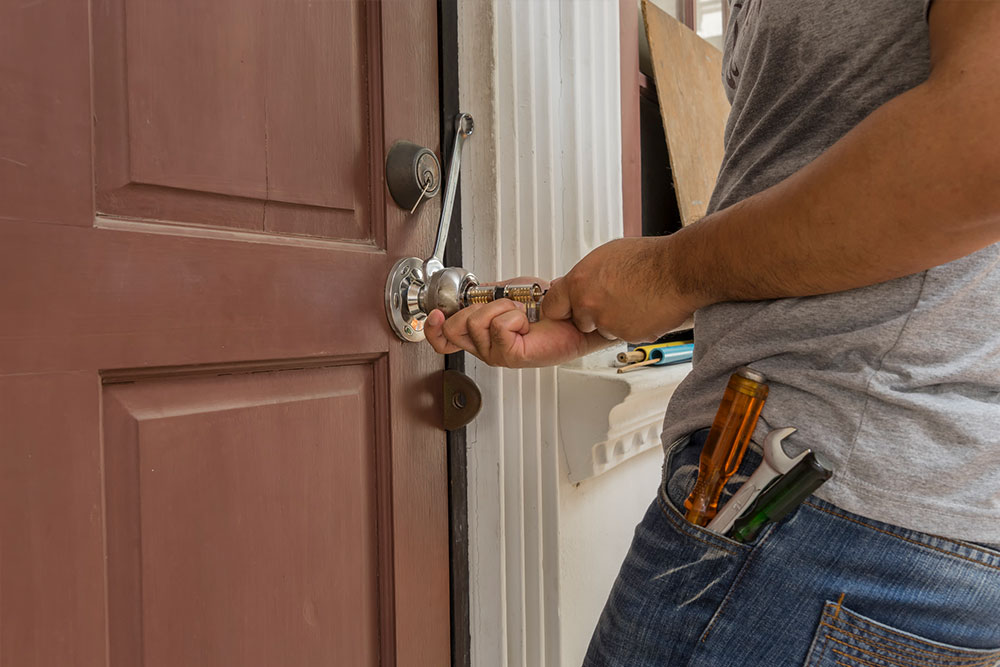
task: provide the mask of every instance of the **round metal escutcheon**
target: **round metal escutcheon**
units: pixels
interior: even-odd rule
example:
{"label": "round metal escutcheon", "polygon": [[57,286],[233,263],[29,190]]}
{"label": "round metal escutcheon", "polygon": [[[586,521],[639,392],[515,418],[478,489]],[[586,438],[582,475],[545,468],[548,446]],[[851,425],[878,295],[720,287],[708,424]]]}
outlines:
{"label": "round metal escutcheon", "polygon": [[399,207],[408,211],[420,202],[437,196],[441,188],[441,167],[437,156],[428,148],[406,141],[396,141],[387,154],[385,167],[386,183],[392,198]]}
{"label": "round metal escutcheon", "polygon": [[397,261],[389,273],[385,289],[385,310],[390,326],[399,338],[407,342],[419,342],[425,339],[423,330],[426,314],[421,312],[411,313],[407,301],[407,293],[413,284],[422,284],[422,259],[409,257]]}

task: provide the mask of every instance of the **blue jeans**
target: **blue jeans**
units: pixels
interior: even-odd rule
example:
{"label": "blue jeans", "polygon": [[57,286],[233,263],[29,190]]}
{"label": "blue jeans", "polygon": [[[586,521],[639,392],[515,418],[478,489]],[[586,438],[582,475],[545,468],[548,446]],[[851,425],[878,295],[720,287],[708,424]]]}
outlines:
{"label": "blue jeans", "polygon": [[[813,497],[782,521],[765,529],[752,543],[740,544],[687,522],[679,509],[694,483],[704,430],[669,447],[664,468],[664,484],[640,524],[594,633],[584,667],[759,667],[1000,667],[1000,550],[906,530],[851,514]],[[724,494],[725,500],[758,464],[761,457],[751,449]]]}

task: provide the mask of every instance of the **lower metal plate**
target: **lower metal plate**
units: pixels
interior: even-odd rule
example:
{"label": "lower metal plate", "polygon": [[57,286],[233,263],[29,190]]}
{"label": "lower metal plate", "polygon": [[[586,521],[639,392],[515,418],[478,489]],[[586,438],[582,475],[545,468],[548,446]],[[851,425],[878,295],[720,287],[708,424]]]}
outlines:
{"label": "lower metal plate", "polygon": [[409,342],[419,342],[425,339],[423,328],[426,314],[420,311],[411,312],[407,296],[412,285],[420,286],[424,284],[423,269],[423,260],[415,257],[402,258],[394,264],[387,279],[385,290],[385,306],[387,318],[391,327],[400,339]]}

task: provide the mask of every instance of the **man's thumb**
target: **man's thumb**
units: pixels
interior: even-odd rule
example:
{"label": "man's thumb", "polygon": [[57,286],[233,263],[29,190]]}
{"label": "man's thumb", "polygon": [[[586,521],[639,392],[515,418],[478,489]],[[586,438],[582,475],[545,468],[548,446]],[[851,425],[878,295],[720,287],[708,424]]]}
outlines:
{"label": "man's thumb", "polygon": [[571,305],[569,299],[566,281],[561,279],[554,279],[541,304],[542,312],[544,317],[556,320],[563,320],[570,319],[572,312]]}

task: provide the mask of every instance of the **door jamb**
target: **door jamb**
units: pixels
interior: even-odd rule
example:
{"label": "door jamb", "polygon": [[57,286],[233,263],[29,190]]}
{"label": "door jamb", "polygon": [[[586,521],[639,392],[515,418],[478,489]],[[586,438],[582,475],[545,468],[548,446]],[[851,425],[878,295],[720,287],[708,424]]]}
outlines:
{"label": "door jamb", "polygon": [[[451,667],[468,667],[471,663],[471,646],[469,592],[467,470],[467,430],[463,427],[447,433],[448,463],[451,613]],[[445,155],[445,147],[452,145],[455,131],[453,120],[460,111],[459,104],[458,11],[457,0],[438,0],[438,28],[441,162],[445,167],[453,156]],[[458,188],[453,211],[449,237],[445,243],[445,266],[462,266],[462,237],[461,192]],[[465,372],[464,352],[445,355],[445,369]]]}

